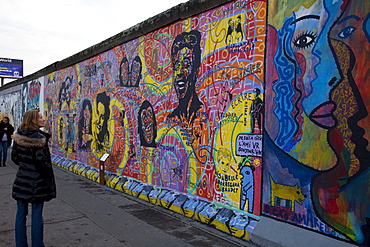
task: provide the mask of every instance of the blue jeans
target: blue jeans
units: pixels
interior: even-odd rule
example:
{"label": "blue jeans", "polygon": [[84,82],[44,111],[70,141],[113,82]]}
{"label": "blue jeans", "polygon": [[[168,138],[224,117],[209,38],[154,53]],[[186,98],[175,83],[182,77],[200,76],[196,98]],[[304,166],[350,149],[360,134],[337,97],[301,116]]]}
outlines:
{"label": "blue jeans", "polygon": [[[16,247],[28,247],[27,240],[27,236],[26,217],[28,214],[28,203],[23,201],[17,200],[17,209],[15,227],[15,233]],[[44,223],[42,215],[43,208],[44,202],[39,203],[32,203],[32,220],[31,227],[32,247],[44,247],[43,238],[43,227]]]}
{"label": "blue jeans", "polygon": [[8,145],[8,141],[0,141],[0,159],[4,160],[2,161],[4,162],[6,161],[7,155]]}

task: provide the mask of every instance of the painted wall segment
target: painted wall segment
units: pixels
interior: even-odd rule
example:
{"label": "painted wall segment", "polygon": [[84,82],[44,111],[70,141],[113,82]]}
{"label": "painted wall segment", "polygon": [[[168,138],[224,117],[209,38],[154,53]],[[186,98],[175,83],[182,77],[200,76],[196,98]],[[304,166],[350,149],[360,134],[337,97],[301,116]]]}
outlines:
{"label": "painted wall segment", "polygon": [[20,122],[21,118],[21,105],[19,100],[21,97],[21,93],[19,89],[5,94],[0,95],[0,118],[2,121],[3,117],[8,117],[10,122],[13,126],[17,126]]}
{"label": "painted wall segment", "polygon": [[21,119],[21,112],[39,106],[47,120],[46,128],[54,136],[51,146],[54,164],[95,181],[99,179],[98,160],[105,153],[110,153],[106,166],[105,178],[108,186],[190,217],[242,238],[250,239],[261,214],[355,244],[366,246],[370,244],[369,205],[370,196],[369,89],[366,84],[369,73],[368,59],[370,52],[370,2],[357,0],[306,0],[302,1],[235,1],[153,31],[75,64],[29,81],[20,89],[1,94],[1,114],[8,114],[15,123]]}
{"label": "painted wall segment", "polygon": [[274,8],[269,8],[267,47],[266,84],[266,115],[264,156],[263,213],[279,219],[360,244],[369,245],[370,156],[368,143],[369,137],[369,94],[366,85],[366,73],[370,70],[365,66],[369,53],[369,17],[370,5],[368,1],[336,1],[320,0],[314,1],[289,2],[283,5],[277,1]]}
{"label": "painted wall segment", "polygon": [[262,140],[263,116],[265,31],[267,10],[265,1],[235,1],[149,33],[75,65],[59,70],[44,77],[44,109],[47,116],[48,130],[54,134],[51,146],[55,164],[96,181],[98,174],[98,161],[105,152],[110,154],[105,167],[109,176],[108,185],[117,187],[117,182],[126,182],[118,185],[119,190],[139,197],[146,193],[149,201],[215,226],[239,237],[248,238],[259,217],[261,209],[260,203],[262,171]]}

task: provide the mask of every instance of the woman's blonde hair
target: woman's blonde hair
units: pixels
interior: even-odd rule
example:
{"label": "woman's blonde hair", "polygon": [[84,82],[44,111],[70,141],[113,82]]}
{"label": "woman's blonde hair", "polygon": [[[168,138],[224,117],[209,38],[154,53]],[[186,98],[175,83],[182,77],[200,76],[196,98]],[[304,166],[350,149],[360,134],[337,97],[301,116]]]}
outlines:
{"label": "woman's blonde hair", "polygon": [[19,127],[20,132],[21,131],[25,131],[36,130],[38,129],[38,126],[32,121],[34,120],[36,121],[39,117],[39,111],[38,109],[34,109],[32,110],[28,110],[28,111],[24,113],[22,121]]}

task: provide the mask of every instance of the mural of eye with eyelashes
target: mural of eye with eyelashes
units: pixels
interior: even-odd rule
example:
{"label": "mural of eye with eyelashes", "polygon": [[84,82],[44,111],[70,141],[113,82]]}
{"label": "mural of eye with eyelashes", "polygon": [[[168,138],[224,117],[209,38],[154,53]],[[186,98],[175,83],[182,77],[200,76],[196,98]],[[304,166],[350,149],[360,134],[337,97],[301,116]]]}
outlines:
{"label": "mural of eye with eyelashes", "polygon": [[302,34],[301,34],[296,38],[292,41],[295,48],[298,49],[305,49],[313,45],[317,37],[317,36],[315,33],[311,32],[306,32]]}

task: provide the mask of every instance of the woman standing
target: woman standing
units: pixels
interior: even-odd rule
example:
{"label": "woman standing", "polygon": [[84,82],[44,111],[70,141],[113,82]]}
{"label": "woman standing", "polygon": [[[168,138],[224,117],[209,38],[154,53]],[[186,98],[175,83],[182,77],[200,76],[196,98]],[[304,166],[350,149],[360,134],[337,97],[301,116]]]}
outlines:
{"label": "woman standing", "polygon": [[11,144],[11,137],[13,134],[14,130],[13,126],[9,123],[9,119],[8,117],[4,117],[2,122],[0,122],[0,166],[6,166],[7,153],[8,149],[8,148]]}
{"label": "woman standing", "polygon": [[39,128],[44,127],[44,120],[41,113],[37,110],[29,110],[23,116],[22,122],[19,127],[18,131],[13,136],[14,143],[11,157],[14,163],[19,166],[14,183],[12,195],[17,202],[17,210],[15,226],[15,231],[16,247],[27,246],[26,225],[26,217],[28,213],[28,203],[32,204],[32,222],[31,226],[32,246],[43,247],[43,219],[42,214],[44,203],[56,197],[56,188],[48,144],[51,135],[40,130]]}

